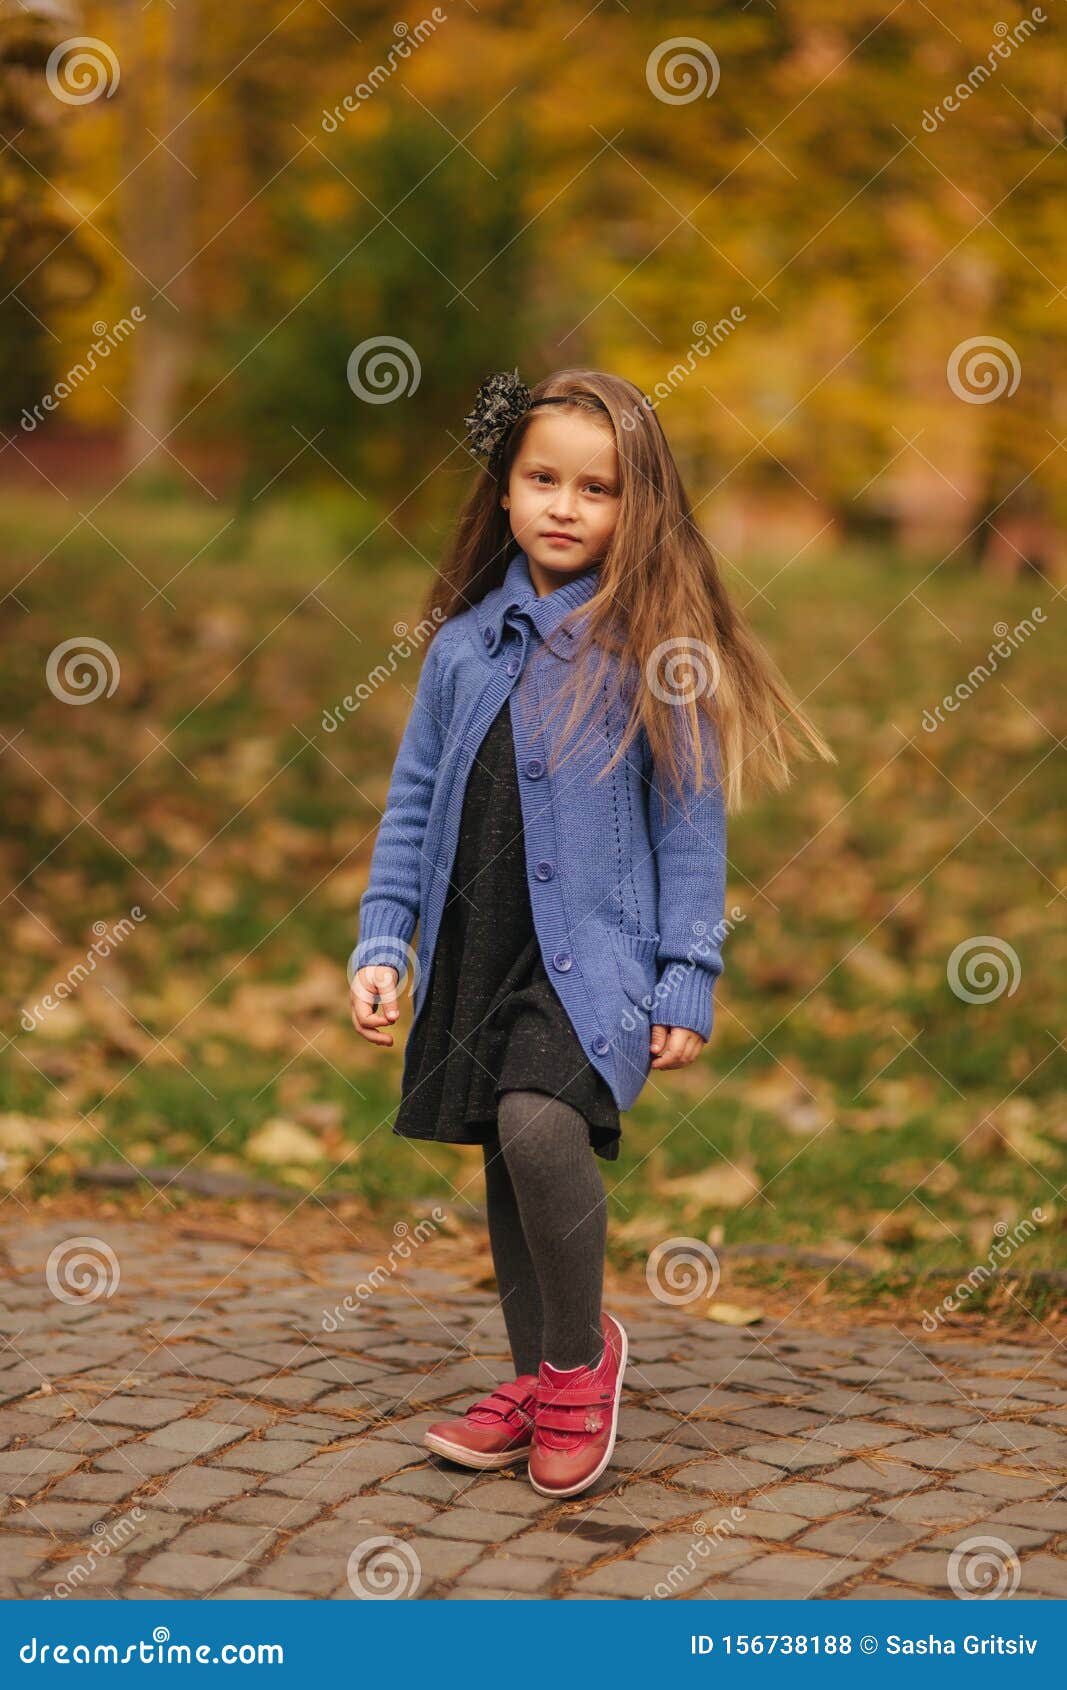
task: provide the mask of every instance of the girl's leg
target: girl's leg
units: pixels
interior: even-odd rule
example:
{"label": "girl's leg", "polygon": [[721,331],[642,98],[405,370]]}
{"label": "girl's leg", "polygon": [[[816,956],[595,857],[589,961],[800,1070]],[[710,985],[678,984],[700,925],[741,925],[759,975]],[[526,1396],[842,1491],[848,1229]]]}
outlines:
{"label": "girl's leg", "polygon": [[498,1108],[499,1138],[540,1291],[543,1314],[542,1359],[562,1371],[596,1364],[602,1353],[601,1303],[606,1236],[606,1197],[583,1115],[565,1103],[540,1092],[515,1090],[502,1093]]}
{"label": "girl's leg", "polygon": [[542,1354],[542,1303],[537,1278],[526,1241],[511,1179],[499,1142],[484,1144],[485,1173],[488,1221],[492,1255],[509,1342],[517,1375],[537,1374]]}

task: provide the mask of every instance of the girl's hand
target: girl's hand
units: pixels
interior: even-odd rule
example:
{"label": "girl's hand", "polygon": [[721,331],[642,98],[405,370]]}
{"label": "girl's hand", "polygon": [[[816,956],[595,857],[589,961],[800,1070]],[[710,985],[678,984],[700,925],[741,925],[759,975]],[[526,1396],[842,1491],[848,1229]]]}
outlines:
{"label": "girl's hand", "polygon": [[671,1029],[663,1025],[653,1025],[651,1029],[650,1050],[653,1058],[650,1068],[663,1069],[683,1067],[693,1062],[700,1053],[707,1041],[691,1029],[680,1027]]}
{"label": "girl's hand", "polygon": [[353,1025],[359,1033],[371,1043],[390,1046],[394,1043],[392,1034],[379,1030],[396,1021],[399,1014],[396,989],[399,976],[396,969],[388,965],[372,965],[357,970],[350,984],[350,1002]]}

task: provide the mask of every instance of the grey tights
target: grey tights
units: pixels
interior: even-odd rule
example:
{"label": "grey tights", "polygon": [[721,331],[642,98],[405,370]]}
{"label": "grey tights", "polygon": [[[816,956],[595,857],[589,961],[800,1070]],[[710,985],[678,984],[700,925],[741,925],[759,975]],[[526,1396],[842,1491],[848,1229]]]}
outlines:
{"label": "grey tights", "polygon": [[488,1217],[491,1248],[508,1336],[517,1374],[536,1373],[542,1359],[563,1370],[596,1363],[602,1352],[601,1301],[606,1234],[606,1199],[584,1117],[569,1105],[542,1092],[504,1091],[498,1105],[498,1139],[484,1146]]}

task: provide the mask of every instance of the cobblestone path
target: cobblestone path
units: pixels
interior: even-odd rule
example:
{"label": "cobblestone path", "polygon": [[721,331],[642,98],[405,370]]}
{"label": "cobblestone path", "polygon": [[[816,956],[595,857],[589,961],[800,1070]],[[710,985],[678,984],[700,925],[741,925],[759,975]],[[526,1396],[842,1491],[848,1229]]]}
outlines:
{"label": "cobblestone path", "polygon": [[522,1473],[476,1476],[427,1454],[422,1429],[508,1375],[503,1323],[494,1297],[425,1262],[375,1289],[330,1333],[322,1320],[376,1266],[371,1256],[337,1252],[303,1264],[288,1255],[195,1239],[174,1244],[146,1221],[97,1226],[120,1271],[117,1288],[68,1302],[52,1288],[77,1225],[9,1225],[0,1235],[10,1269],[0,1301],[0,1594],[7,1597],[397,1598],[954,1598],[963,1590],[997,1591],[1007,1598],[1067,1598],[1067,1359],[1035,1321],[1032,1341],[979,1344],[885,1326],[826,1336],[786,1323],[740,1330],[717,1327],[645,1295],[610,1301],[630,1332],[631,1357],[614,1461],[592,1492],[562,1504],[536,1495]]}

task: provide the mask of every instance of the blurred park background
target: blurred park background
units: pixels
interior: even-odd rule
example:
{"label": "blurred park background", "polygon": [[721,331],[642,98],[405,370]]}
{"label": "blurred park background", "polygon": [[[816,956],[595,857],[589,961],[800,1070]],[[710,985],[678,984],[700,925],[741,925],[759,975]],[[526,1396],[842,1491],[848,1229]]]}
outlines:
{"label": "blurred park background", "polygon": [[[60,1204],[106,1167],[184,1170],[155,1202],[196,1205],[193,1177],[269,1181],[309,1207],[327,1200],[358,1230],[444,1198],[481,1266],[479,1154],[393,1139],[401,1056],[362,1044],[347,1023],[345,965],[391,766],[420,666],[404,642],[473,472],[461,420],[485,372],[591,366],[622,372],[653,397],[729,586],[839,756],[733,820],[727,905],[744,913],[727,945],[712,1045],[689,1071],[651,1076],[611,1169],[613,1263],[639,1270],[654,1243],[681,1234],[708,1241],[758,1290],[935,1303],[949,1279],[993,1259],[954,1317],[1049,1318],[1063,1261],[1067,1130],[1063,1052],[1062,611],[1067,435],[1063,8],[858,0],[669,6],[463,4],[408,14],[346,0],[262,0],[247,8],[184,0],[0,3],[0,489],[5,973],[0,1178],[7,1214]],[[805,1252],[846,1262],[828,1276]]]}

